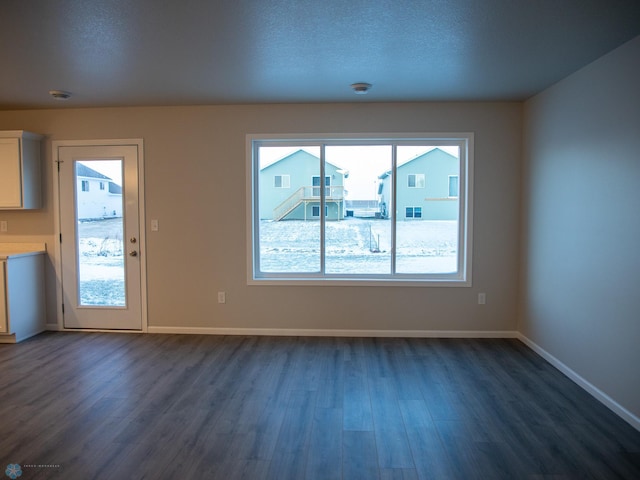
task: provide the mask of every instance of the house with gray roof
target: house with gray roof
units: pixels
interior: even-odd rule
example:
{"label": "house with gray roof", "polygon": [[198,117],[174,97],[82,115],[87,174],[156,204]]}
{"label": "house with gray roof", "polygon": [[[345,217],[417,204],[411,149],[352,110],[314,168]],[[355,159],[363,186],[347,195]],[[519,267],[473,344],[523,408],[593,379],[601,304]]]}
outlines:
{"label": "house with gray roof", "polygon": [[90,220],[122,217],[123,200],[122,199],[122,187],[114,182],[111,178],[93,169],[82,163],[76,162],[76,176],[77,220]]}
{"label": "house with gray roof", "polygon": [[[397,171],[398,178],[396,185],[397,191],[396,198],[397,208],[395,209],[398,220],[457,220],[459,211],[459,159],[439,148],[435,148],[418,156],[403,164],[398,166]],[[388,171],[380,175],[379,196],[380,210],[384,218],[394,211],[392,195],[392,173]]]}
{"label": "house with gray roof", "polygon": [[325,179],[321,182],[320,173],[320,158],[304,150],[300,149],[261,169],[259,175],[260,219],[277,221],[286,220],[318,220],[320,216],[320,201],[321,189],[324,185],[325,199],[325,217],[329,220],[339,220],[344,218],[344,180],[346,173],[337,166],[325,161]]}

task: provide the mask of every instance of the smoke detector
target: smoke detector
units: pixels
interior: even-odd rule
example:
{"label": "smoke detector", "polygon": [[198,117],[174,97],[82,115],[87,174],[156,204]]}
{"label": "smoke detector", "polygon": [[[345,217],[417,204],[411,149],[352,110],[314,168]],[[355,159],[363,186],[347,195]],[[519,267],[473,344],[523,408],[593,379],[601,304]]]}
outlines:
{"label": "smoke detector", "polygon": [[62,101],[69,99],[71,97],[71,93],[66,91],[58,90],[50,90],[49,93],[54,99]]}
{"label": "smoke detector", "polygon": [[360,82],[359,83],[355,83],[351,85],[351,87],[354,91],[355,93],[360,95],[367,94],[368,92],[372,87],[372,85],[368,83]]}

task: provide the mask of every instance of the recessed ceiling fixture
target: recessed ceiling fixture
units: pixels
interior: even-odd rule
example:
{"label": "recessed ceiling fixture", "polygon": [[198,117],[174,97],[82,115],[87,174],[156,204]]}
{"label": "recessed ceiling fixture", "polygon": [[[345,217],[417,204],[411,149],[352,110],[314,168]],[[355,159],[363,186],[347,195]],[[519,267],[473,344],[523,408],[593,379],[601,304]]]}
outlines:
{"label": "recessed ceiling fixture", "polygon": [[351,85],[351,87],[357,95],[358,94],[363,95],[363,94],[367,94],[368,92],[372,87],[372,85],[368,83],[360,82],[359,83],[355,83]]}
{"label": "recessed ceiling fixture", "polygon": [[71,97],[71,93],[66,91],[58,90],[50,90],[49,93],[54,99],[63,101],[68,99]]}

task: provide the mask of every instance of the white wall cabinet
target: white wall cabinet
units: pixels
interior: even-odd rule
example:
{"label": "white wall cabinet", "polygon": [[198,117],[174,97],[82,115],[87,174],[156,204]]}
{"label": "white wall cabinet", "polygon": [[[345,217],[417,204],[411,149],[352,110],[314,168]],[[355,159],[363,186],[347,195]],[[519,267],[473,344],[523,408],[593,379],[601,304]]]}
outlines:
{"label": "white wall cabinet", "polygon": [[0,252],[0,343],[15,343],[37,334],[45,330],[44,260],[43,251],[38,253],[3,256]]}
{"label": "white wall cabinet", "polygon": [[0,209],[20,210],[25,209],[40,209],[42,204],[40,146],[43,136],[25,131],[0,131]]}

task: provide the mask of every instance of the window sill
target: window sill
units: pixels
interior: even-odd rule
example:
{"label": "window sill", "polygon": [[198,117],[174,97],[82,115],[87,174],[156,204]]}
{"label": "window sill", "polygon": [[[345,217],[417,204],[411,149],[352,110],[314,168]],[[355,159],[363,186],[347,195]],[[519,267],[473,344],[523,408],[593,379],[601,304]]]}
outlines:
{"label": "window sill", "polygon": [[298,278],[284,277],[278,278],[271,277],[267,278],[253,278],[248,280],[247,285],[278,286],[327,286],[350,287],[420,287],[424,288],[445,287],[472,287],[472,282],[468,280],[456,279],[445,279],[423,280],[410,278],[382,279],[377,280],[369,278],[366,279],[329,277],[325,278]]}

